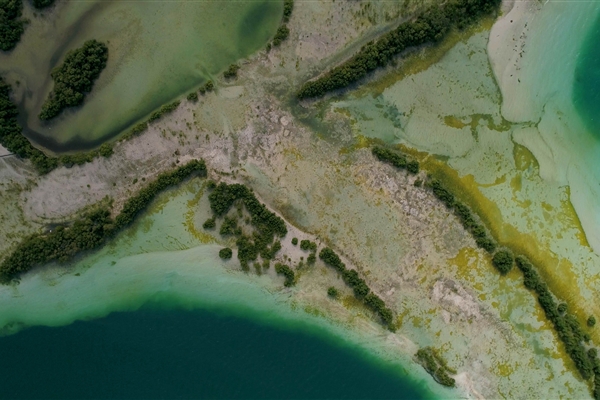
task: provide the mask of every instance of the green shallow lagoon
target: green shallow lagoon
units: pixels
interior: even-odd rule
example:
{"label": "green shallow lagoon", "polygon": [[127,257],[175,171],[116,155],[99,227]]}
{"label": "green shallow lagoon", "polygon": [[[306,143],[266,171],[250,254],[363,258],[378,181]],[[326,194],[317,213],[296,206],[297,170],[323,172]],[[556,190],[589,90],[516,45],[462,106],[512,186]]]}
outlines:
{"label": "green shallow lagoon", "polygon": [[204,310],[188,311],[165,310],[145,308],[132,313],[114,313],[104,318],[57,328],[34,327],[0,339],[2,398],[62,398],[290,398],[370,398],[419,399],[432,397],[426,389],[409,380],[391,367],[379,362],[336,338],[321,331],[313,333],[283,330],[244,319]]}
{"label": "green shallow lagoon", "polygon": [[[263,48],[273,35],[281,22],[283,6],[282,0],[230,1],[219,0],[172,2],[136,1],[130,2],[98,1],[60,2],[49,12],[34,16],[28,6],[25,14],[32,19],[15,51],[0,54],[0,72],[15,89],[14,97],[19,105],[21,122],[29,139],[42,146],[56,152],[63,152],[93,148],[115,136],[159,107],[196,88],[208,79],[212,79],[230,64]],[[109,50],[108,63],[82,107],[69,109],[50,123],[43,123],[37,118],[42,105],[52,88],[51,70],[62,63],[66,52],[79,47],[90,38],[107,43]]]}

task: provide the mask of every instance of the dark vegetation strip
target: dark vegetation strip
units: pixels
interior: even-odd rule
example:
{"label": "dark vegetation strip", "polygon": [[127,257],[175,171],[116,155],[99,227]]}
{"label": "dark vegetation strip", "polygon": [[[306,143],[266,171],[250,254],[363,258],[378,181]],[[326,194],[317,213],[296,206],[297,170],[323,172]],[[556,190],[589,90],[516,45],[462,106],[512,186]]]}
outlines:
{"label": "dark vegetation strip", "polygon": [[160,174],[155,180],[126,201],[120,214],[113,220],[108,206],[100,207],[74,222],[70,227],[58,227],[52,232],[41,234],[35,234],[23,240],[17,247],[0,265],[0,282],[6,283],[24,273],[39,265],[53,261],[64,262],[71,259],[82,251],[97,249],[134,221],[149,205],[159,193],[170,187],[176,186],[192,175],[206,177],[206,167],[203,160],[194,160],[172,171]]}
{"label": "dark vegetation strip", "polygon": [[395,56],[408,48],[441,41],[448,33],[453,28],[463,29],[479,20],[482,16],[496,13],[502,0],[449,0],[442,3],[430,6],[412,20],[402,24],[392,31],[381,36],[377,41],[368,43],[361,48],[359,52],[347,61],[331,70],[319,78],[305,83],[297,93],[297,97],[301,99],[321,96],[328,92],[346,87],[360,80],[376,69],[388,65]]}
{"label": "dark vegetation strip", "polygon": [[[478,246],[492,255],[491,262],[503,277],[511,271],[515,263],[524,276],[524,286],[536,295],[539,304],[548,319],[553,325],[559,339],[563,344],[568,355],[574,363],[582,378],[588,380],[594,376],[594,385],[593,394],[595,399],[600,399],[600,361],[597,357],[597,350],[586,345],[590,341],[590,337],[582,328],[575,316],[567,312],[567,305],[563,303],[557,305],[555,298],[532,264],[526,257],[519,255],[515,257],[509,249],[497,249],[497,244],[488,235],[482,224],[477,221],[469,207],[458,201],[451,191],[444,187],[440,181],[429,177],[425,185],[448,209],[453,211],[461,222],[464,228],[472,234]],[[400,155],[386,157],[383,161],[389,162],[394,165],[390,160],[402,159]],[[591,329],[595,324],[595,317],[589,316],[587,325]],[[381,148],[374,148],[373,152],[377,158],[382,159],[376,155],[382,153]],[[396,168],[403,169],[401,162]],[[390,150],[384,154],[394,154]]]}
{"label": "dark vegetation strip", "polygon": [[108,58],[108,49],[105,44],[94,40],[85,41],[84,46],[68,52],[62,65],[52,71],[51,76],[54,81],[54,87],[48,98],[43,104],[39,118],[43,120],[49,120],[59,115],[65,108],[78,106],[82,104],[87,93],[91,91],[95,81],[106,66]]}
{"label": "dark vegetation strip", "polygon": [[[217,218],[222,219],[220,234],[224,236],[230,235],[235,237],[238,250],[238,259],[243,270],[248,272],[250,263],[262,258],[264,267],[268,268],[270,262],[281,248],[281,244],[278,238],[283,238],[287,233],[287,228],[284,221],[258,201],[251,189],[241,184],[233,184],[229,185],[224,183],[216,184],[211,182],[210,187],[209,201],[213,216],[202,225],[206,229],[215,229]],[[284,267],[276,267],[277,271],[286,277],[286,286],[292,286],[295,280]],[[243,229],[238,224],[238,218],[242,218],[244,206],[250,217],[246,220],[247,226]],[[238,214],[227,215],[235,204]]]}
{"label": "dark vegetation strip", "polygon": [[455,387],[455,380],[450,377],[448,373],[456,374],[456,371],[448,367],[444,359],[439,355],[437,351],[430,347],[424,347],[426,348],[419,349],[415,355],[416,359],[433,378],[439,383],[445,386],[451,387]]}
{"label": "dark vegetation strip", "polygon": [[341,274],[344,281],[349,287],[353,289],[355,297],[377,314],[388,329],[395,330],[393,322],[393,314],[391,309],[387,308],[383,300],[378,296],[371,292],[364,279],[360,278],[357,271],[352,269],[347,269],[345,265],[334,251],[327,247],[321,250],[318,257],[326,264],[332,267]]}
{"label": "dark vegetation strip", "polygon": [[284,41],[289,37],[290,31],[287,25],[291,17],[293,10],[294,5],[293,0],[284,0],[284,6],[283,11],[282,24],[278,28],[274,36],[272,43],[267,44],[267,51],[271,51],[270,50],[272,46],[277,47]]}

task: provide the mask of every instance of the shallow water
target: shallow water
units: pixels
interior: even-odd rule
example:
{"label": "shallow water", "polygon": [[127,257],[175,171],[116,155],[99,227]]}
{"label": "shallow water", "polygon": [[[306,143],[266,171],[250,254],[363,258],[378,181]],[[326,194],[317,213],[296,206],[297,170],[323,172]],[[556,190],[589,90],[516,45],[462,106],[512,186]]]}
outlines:
{"label": "shallow water", "polygon": [[[55,328],[37,327],[0,339],[0,352],[4,356],[0,372],[3,376],[2,397],[17,398],[263,398],[374,398],[419,399],[431,397],[426,389],[410,381],[393,368],[376,360],[341,340],[320,331],[283,330],[247,319],[204,310],[188,311],[145,309],[130,313],[116,313],[101,319]],[[34,375],[37,383],[30,384]]]}
{"label": "shallow water", "polygon": [[[53,151],[62,152],[94,147],[118,134],[162,105],[194,89],[232,63],[262,48],[274,33],[281,20],[282,0],[233,1],[213,0],[206,1],[162,2],[146,1],[124,2],[117,1],[61,2],[47,15],[31,17],[32,21],[15,50],[7,54],[0,54],[0,72],[15,87],[15,98],[20,106],[20,118],[27,136],[35,142]],[[90,39],[106,42],[109,49],[108,63],[82,107],[67,110],[60,116],[48,123],[42,123],[38,118],[39,111],[52,87],[50,71],[61,63],[67,51],[81,46],[83,42]]]}

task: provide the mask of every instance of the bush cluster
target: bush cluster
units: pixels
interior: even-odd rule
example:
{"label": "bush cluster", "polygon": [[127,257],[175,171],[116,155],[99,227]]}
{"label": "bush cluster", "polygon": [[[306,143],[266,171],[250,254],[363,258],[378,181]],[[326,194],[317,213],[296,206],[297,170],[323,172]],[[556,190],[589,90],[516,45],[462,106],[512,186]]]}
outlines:
{"label": "bush cluster", "polygon": [[314,242],[309,241],[311,240],[301,240],[300,245],[301,250],[307,251],[316,252],[317,248],[317,244]]}
{"label": "bush cluster", "polygon": [[500,0],[450,0],[433,5],[425,10],[418,16],[412,20],[402,24],[392,31],[383,35],[376,42],[370,42],[361,48],[359,52],[347,61],[331,70],[316,80],[307,82],[303,85],[297,93],[299,99],[321,96],[328,92],[346,87],[363,78],[370,72],[380,67],[386,66],[398,54],[408,48],[425,44],[439,42],[454,27],[461,29],[478,20],[481,16],[496,12],[501,2]]}
{"label": "bush cluster", "polygon": [[295,283],[295,274],[293,270],[288,266],[284,264],[279,263],[275,263],[275,271],[279,274],[284,276],[285,277],[284,286],[289,287],[294,285]]}
{"label": "bush cluster", "polygon": [[335,287],[331,286],[327,289],[327,295],[333,298],[337,298],[339,296],[339,292]]}
{"label": "bush cluster", "polygon": [[206,220],[203,224],[203,228],[206,229],[214,229],[216,226],[216,221],[214,217]]}
{"label": "bush cluster", "polygon": [[502,275],[506,275],[513,267],[514,259],[512,252],[506,249],[503,249],[498,251],[493,255],[492,259],[492,263],[498,270]]}
{"label": "bush cluster", "polygon": [[[281,243],[273,240],[278,237],[284,237],[287,233],[287,228],[284,221],[274,213],[268,210],[263,204],[258,201],[250,189],[240,184],[233,184],[229,185],[222,183],[214,186],[209,196],[210,207],[215,217],[225,217],[221,230],[225,224],[228,231],[221,234],[232,234],[237,236],[238,256],[242,269],[249,270],[249,263],[256,260],[259,256],[265,261],[270,261],[281,248]],[[255,230],[249,235],[244,235],[241,228],[233,226],[226,215],[236,201],[241,207],[242,203],[250,215],[250,224]]]}
{"label": "bush cluster", "polygon": [[5,51],[10,51],[15,47],[24,31],[24,26],[26,22],[21,16],[23,7],[22,0],[0,0],[0,50]]}
{"label": "bush cluster", "polygon": [[175,110],[179,106],[180,102],[181,101],[177,100],[173,102],[168,104],[163,105],[160,109],[151,113],[148,122],[153,122],[159,119],[163,116]]}
{"label": "bush cluster", "polygon": [[223,74],[226,79],[234,78],[237,77],[237,73],[240,68],[240,66],[236,64],[231,64],[228,68],[228,69],[224,71],[224,74]]}
{"label": "bush cluster", "polygon": [[355,297],[362,301],[366,306],[379,315],[383,322],[389,329],[393,329],[393,314],[391,310],[385,306],[385,303],[376,294],[372,293],[364,280],[360,278],[356,270],[349,270],[334,251],[327,247],[321,250],[319,257],[323,262],[337,270],[341,275],[347,285],[353,289]]}
{"label": "bush cluster", "polygon": [[212,80],[208,80],[204,85],[199,88],[199,90],[200,94],[204,95],[205,93],[210,92],[214,90],[214,82],[213,84]]}
{"label": "bush cluster", "polygon": [[289,37],[289,33],[290,33],[289,29],[286,24],[281,24],[277,30],[273,40],[273,46],[278,46],[285,40]]}
{"label": "bush cluster", "polygon": [[372,148],[373,155],[380,161],[385,162],[390,164],[396,168],[400,169],[404,169],[413,174],[417,174],[419,171],[419,165],[418,161],[414,160],[408,160],[405,155],[398,153],[383,147],[376,146]]}
{"label": "bush cluster", "polygon": [[219,256],[220,258],[225,260],[233,258],[232,257],[233,253],[231,248],[224,248],[219,251]]}
{"label": "bush cluster", "polygon": [[82,104],[86,94],[92,90],[95,81],[106,66],[108,58],[108,49],[105,44],[94,40],[89,40],[80,48],[68,52],[62,65],[56,69],[52,71],[51,76],[54,81],[54,87],[48,98],[42,106],[41,112],[39,118],[43,120],[48,120],[53,118],[60,114],[65,108],[77,106]]}
{"label": "bush cluster", "polygon": [[289,22],[289,20],[292,14],[293,8],[293,0],[284,0],[283,19],[284,22]]}
{"label": "bush cluster", "polygon": [[195,160],[171,172],[161,174],[157,179],[126,202],[124,208],[114,221],[110,216],[110,209],[105,206],[89,213],[75,222],[69,227],[59,227],[52,231],[42,234],[35,234],[23,240],[17,247],[0,265],[0,282],[7,282],[38,265],[53,261],[64,262],[72,258],[80,252],[98,248],[119,231],[134,220],[149,204],[158,193],[170,186],[176,185],[194,173],[205,175],[206,171],[204,162]]}
{"label": "bush cluster", "polygon": [[300,243],[300,249],[306,251],[310,251],[310,253],[308,257],[307,258],[307,264],[309,265],[313,265],[316,261],[316,257],[317,245],[316,243],[309,240],[302,240]]}
{"label": "bush cluster", "polygon": [[553,325],[568,354],[575,364],[582,377],[587,380],[594,374],[596,375],[596,385],[599,379],[594,367],[598,362],[596,358],[590,359],[582,343],[587,337],[583,332],[580,325],[577,320],[573,315],[567,313],[561,314],[555,301],[545,282],[540,277],[530,262],[523,256],[517,256],[515,260],[517,266],[522,272],[524,276],[524,284],[527,289],[531,290],[537,294],[538,301],[546,316]]}
{"label": "bush cluster", "polygon": [[455,380],[448,375],[448,372],[455,373],[457,372],[448,367],[445,361],[439,356],[435,350],[430,347],[424,347],[426,348],[419,349],[415,355],[416,359],[437,382],[448,387],[455,387]]}

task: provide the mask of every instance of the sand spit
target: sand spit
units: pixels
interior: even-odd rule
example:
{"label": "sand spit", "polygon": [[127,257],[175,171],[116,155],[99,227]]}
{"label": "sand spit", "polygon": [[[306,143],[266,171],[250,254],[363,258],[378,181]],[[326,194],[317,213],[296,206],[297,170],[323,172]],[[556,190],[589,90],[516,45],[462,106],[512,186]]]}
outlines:
{"label": "sand spit", "polygon": [[[50,222],[68,221],[80,210],[108,196],[115,199],[116,208],[148,179],[190,158],[205,158],[211,179],[247,183],[266,204],[290,224],[282,253],[290,257],[294,268],[305,254],[289,243],[292,237],[309,238],[334,247],[398,315],[399,329],[393,334],[383,329],[365,308],[356,303],[338,275],[319,262],[312,268],[300,268],[297,287],[286,290],[272,268],[262,275],[241,273],[235,260],[223,265],[215,256],[218,247],[206,243],[230,244],[200,228],[209,214],[201,182],[195,181],[160,198],[147,216],[112,244],[68,266],[55,266],[26,275],[18,287],[0,287],[4,324],[53,324],[102,315],[112,310],[133,309],[149,299],[165,296],[186,306],[239,306],[239,293],[255,293],[255,312],[294,313],[330,326],[384,359],[410,366],[412,375],[423,379],[443,397],[495,398],[504,397],[586,397],[587,388],[571,371],[553,335],[531,296],[513,276],[501,280],[458,222],[427,190],[414,186],[415,178],[376,161],[357,136],[381,132],[411,147],[447,156],[448,162],[463,177],[473,173],[476,188],[495,198],[514,193],[497,181],[498,173],[513,169],[517,163],[510,131],[504,129],[498,103],[500,98],[487,62],[485,33],[455,47],[456,51],[428,73],[402,80],[380,96],[353,109],[349,97],[326,113],[318,135],[299,121],[286,105],[294,83],[313,73],[315,60],[325,54],[344,56],[346,46],[354,46],[386,20],[386,13],[402,13],[402,2],[297,2],[290,26],[293,35],[278,49],[259,53],[244,63],[236,81],[217,81],[217,91],[202,97],[198,103],[183,101],[179,108],[139,137],[117,145],[114,156],[78,167],[57,169],[45,177],[35,178],[19,160],[0,161],[1,183],[7,183],[12,170],[24,185],[6,202],[36,229]],[[457,390],[444,390],[410,360],[418,347],[435,346],[457,371]],[[545,190],[531,161],[525,168],[534,185],[526,179],[514,196]],[[342,293],[341,301],[334,302],[325,295],[328,286],[336,286]],[[504,199],[501,217],[521,219]],[[550,191],[550,206],[561,207],[560,190]],[[114,285],[114,300],[105,298],[100,289]],[[51,319],[41,312],[46,305],[61,315]],[[12,233],[12,228],[0,225],[1,236]],[[497,163],[490,168],[489,155],[497,155]],[[571,233],[558,223],[555,230]],[[406,94],[420,93],[414,102]],[[364,11],[365,4],[373,4],[373,11]],[[569,249],[570,237],[560,244]],[[455,82],[450,92],[444,83]],[[369,113],[381,109],[381,116]],[[465,106],[455,100],[465,98]]]}

